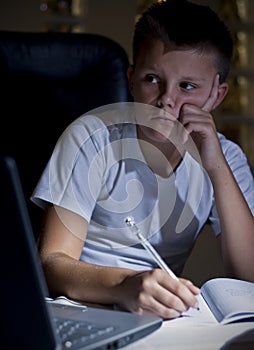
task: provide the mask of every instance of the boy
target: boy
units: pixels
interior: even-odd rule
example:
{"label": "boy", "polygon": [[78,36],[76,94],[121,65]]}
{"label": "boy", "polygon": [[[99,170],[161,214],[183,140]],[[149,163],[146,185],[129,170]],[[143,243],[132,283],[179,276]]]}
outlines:
{"label": "boy", "polygon": [[209,8],[181,0],[167,0],[153,5],[145,12],[136,25],[133,43],[133,64],[128,70],[129,87],[135,102],[121,106],[107,106],[79,119],[70,125],[59,140],[46,169],[31,199],[45,208],[45,219],[39,241],[39,248],[42,264],[51,295],[64,294],[71,298],[82,301],[109,304],[119,304],[130,311],[140,313],[152,313],[166,319],[177,317],[188,308],[197,306],[196,299],[199,289],[186,279],[174,279],[160,269],[125,226],[124,218],[130,215],[134,217],[139,227],[173,271],[179,276],[200,231],[207,221],[211,224],[220,244],[226,272],[228,276],[254,281],[254,189],[253,178],[245,157],[240,148],[217,132],[211,113],[223,100],[228,90],[226,79],[230,66],[232,43],[229,33],[225,26]]}

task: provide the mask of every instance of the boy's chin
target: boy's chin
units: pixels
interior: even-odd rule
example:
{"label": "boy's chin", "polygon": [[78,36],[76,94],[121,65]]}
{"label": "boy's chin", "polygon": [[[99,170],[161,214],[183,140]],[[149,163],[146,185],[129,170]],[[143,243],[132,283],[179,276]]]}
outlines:
{"label": "boy's chin", "polygon": [[155,130],[154,128],[146,127],[143,126],[142,128],[142,132],[145,136],[147,139],[147,141],[162,143],[172,143],[175,138],[175,136],[173,136],[173,132],[172,128],[166,128],[163,130]]}

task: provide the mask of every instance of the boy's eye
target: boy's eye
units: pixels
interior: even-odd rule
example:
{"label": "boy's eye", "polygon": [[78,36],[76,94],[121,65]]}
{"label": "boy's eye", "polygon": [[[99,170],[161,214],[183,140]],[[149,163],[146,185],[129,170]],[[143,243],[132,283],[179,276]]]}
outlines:
{"label": "boy's eye", "polygon": [[158,77],[154,75],[148,74],[147,76],[146,74],[145,80],[150,83],[155,84],[159,83],[159,79]]}
{"label": "boy's eye", "polygon": [[180,85],[181,88],[187,90],[191,90],[195,88],[195,85],[188,82],[182,82]]}

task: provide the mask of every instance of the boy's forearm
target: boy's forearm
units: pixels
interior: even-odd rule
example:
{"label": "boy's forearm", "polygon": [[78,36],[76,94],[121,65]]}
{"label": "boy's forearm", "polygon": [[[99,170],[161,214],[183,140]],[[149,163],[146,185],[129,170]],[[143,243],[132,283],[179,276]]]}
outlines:
{"label": "boy's forearm", "polygon": [[254,244],[254,219],[246,201],[240,190],[228,165],[223,163],[221,167],[209,174],[214,188],[216,205],[221,225],[221,245],[223,258],[226,270],[234,277],[250,280],[254,280],[254,260],[253,256]]}
{"label": "boy's forearm", "polygon": [[86,302],[106,304],[121,304],[121,290],[120,286],[126,277],[136,273],[134,271],[122,268],[101,266],[78,261],[63,254],[57,253],[42,260],[42,265],[50,294],[54,297],[61,295],[65,295],[74,300]]}

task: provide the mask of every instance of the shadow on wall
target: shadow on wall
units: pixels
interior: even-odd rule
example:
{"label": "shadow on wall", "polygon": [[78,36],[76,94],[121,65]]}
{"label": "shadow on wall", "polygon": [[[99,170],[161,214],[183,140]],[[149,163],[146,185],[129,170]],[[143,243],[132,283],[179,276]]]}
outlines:
{"label": "shadow on wall", "polygon": [[223,277],[223,267],[222,260],[220,255],[218,243],[214,234],[210,226],[206,225],[201,233],[187,262],[183,272],[182,277],[189,279],[193,282],[198,286],[200,286],[207,280],[217,277]]}

